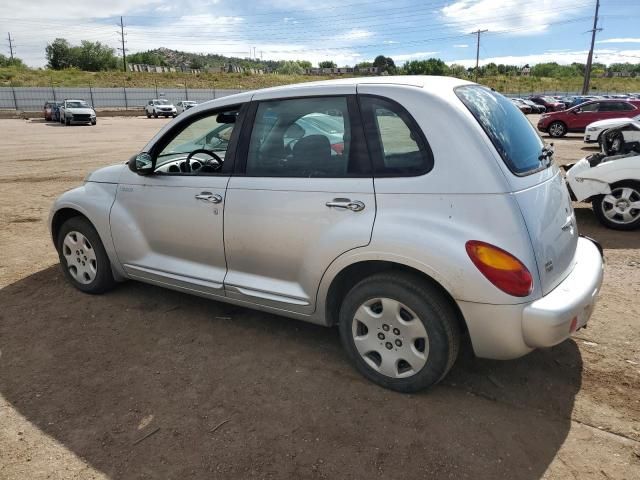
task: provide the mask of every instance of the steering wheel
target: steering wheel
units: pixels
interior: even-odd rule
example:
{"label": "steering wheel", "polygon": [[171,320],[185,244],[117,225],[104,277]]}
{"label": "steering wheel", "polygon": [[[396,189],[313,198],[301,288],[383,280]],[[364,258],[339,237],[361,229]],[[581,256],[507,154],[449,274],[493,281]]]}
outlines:
{"label": "steering wheel", "polygon": [[[194,155],[199,154],[206,154],[213,158],[202,163],[204,164],[197,170],[200,170],[205,167],[211,168],[213,172],[221,168],[223,164],[222,158],[212,151],[205,149],[196,149],[190,153],[187,157],[185,161],[186,170],[187,174],[192,172],[191,165],[191,159]],[[212,160],[215,160],[216,163],[213,163]]]}

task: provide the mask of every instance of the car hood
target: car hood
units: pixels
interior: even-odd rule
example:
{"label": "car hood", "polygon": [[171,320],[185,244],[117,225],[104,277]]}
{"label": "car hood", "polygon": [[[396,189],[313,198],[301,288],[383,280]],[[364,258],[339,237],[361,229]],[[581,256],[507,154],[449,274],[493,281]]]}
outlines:
{"label": "car hood", "polygon": [[627,123],[635,122],[629,118],[620,117],[620,118],[607,119],[594,122],[588,125],[587,128],[593,127],[600,128],[608,128]]}
{"label": "car hood", "polygon": [[172,104],[163,104],[159,105],[155,105],[155,107],[160,108],[170,108],[174,109],[176,107]]}
{"label": "car hood", "polygon": [[118,181],[122,172],[125,168],[128,168],[126,164],[118,164],[101,168],[90,173],[84,180],[88,182],[107,183],[118,183]]}
{"label": "car hood", "polygon": [[66,111],[73,114],[95,114],[94,110],[90,108],[66,108]]}

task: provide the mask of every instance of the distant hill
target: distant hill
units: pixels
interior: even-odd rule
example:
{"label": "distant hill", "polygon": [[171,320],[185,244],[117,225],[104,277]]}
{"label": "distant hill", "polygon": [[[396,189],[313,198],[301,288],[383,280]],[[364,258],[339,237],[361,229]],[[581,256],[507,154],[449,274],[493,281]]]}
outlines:
{"label": "distant hill", "polygon": [[196,69],[201,69],[209,67],[219,67],[230,64],[237,65],[247,68],[252,68],[275,71],[281,62],[270,60],[264,61],[257,59],[234,57],[229,57],[217,54],[204,54],[185,52],[162,47],[144,52],[129,54],[127,58],[128,63],[134,63],[175,67],[188,67]]}

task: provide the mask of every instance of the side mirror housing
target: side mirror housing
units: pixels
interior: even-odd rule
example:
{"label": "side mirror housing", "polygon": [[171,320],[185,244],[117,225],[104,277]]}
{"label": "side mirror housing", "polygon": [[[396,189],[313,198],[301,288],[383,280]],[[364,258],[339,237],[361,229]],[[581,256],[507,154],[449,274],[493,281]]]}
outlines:
{"label": "side mirror housing", "polygon": [[147,152],[143,152],[132,156],[128,162],[129,169],[135,173],[139,175],[148,175],[153,173],[153,159],[151,155]]}

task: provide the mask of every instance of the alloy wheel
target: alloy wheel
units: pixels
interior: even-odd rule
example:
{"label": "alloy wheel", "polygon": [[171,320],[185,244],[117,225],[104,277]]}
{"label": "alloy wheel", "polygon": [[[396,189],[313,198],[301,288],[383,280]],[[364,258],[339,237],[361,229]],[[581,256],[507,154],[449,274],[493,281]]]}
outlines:
{"label": "alloy wheel", "polygon": [[628,224],[637,221],[640,217],[640,191],[626,186],[612,189],[611,193],[604,196],[601,204],[603,213],[607,219],[614,223],[621,224]]}

